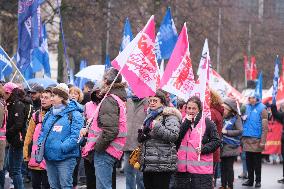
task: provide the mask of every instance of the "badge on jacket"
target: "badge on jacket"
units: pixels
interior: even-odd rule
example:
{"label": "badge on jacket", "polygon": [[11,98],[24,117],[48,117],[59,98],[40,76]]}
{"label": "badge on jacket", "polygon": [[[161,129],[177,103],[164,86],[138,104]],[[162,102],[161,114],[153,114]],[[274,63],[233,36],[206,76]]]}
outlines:
{"label": "badge on jacket", "polygon": [[56,132],[61,132],[63,127],[64,126],[56,125],[53,127],[53,131]]}

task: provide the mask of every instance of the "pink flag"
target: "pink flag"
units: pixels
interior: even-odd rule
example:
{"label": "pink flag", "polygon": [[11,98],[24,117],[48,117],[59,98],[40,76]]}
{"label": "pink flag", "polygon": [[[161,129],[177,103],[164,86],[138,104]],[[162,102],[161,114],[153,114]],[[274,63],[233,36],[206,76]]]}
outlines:
{"label": "pink flag", "polygon": [[161,80],[161,84],[160,87],[164,90],[186,100],[189,98],[190,93],[193,89],[195,81],[194,80],[194,76],[193,72],[188,44],[188,41],[187,28],[185,23],[180,34],[177,42],[168,63],[165,71]]}
{"label": "pink flag", "polygon": [[113,67],[119,70],[121,70],[121,74],[124,76],[134,93],[140,98],[146,97],[150,96],[155,95],[156,90],[159,85],[159,70],[154,51],[155,37],[155,27],[154,16],[151,17],[142,31],[137,34],[137,35],[129,44],[112,62]]}

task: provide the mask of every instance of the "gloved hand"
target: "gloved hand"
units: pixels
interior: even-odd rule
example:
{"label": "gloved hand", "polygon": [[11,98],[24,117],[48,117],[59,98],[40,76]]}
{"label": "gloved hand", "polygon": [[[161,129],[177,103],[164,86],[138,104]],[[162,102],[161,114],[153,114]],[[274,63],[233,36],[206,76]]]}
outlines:
{"label": "gloved hand", "polygon": [[150,135],[150,130],[151,132],[150,128],[144,128],[146,129],[141,130],[143,129],[138,129],[138,138],[137,139],[139,143],[141,143],[151,138]]}

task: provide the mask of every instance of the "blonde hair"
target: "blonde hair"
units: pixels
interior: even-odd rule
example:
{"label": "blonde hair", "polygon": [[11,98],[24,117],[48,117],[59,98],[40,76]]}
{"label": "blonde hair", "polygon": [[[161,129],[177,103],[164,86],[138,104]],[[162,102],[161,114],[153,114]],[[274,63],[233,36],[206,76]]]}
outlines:
{"label": "blonde hair", "polygon": [[81,91],[82,90],[77,87],[74,86],[69,89],[69,93],[70,95],[73,91],[74,92],[79,94],[79,97],[78,102],[81,103],[83,99],[83,92]]}
{"label": "blonde hair", "polygon": [[222,105],[223,102],[220,96],[217,91],[216,91],[212,89],[210,89],[210,104],[213,105]]}

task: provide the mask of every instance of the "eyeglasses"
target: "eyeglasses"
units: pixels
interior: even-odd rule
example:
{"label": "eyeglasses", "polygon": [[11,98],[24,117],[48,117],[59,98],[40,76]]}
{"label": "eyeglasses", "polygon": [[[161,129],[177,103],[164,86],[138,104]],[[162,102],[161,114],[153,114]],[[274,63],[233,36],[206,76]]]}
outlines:
{"label": "eyeglasses", "polygon": [[158,99],[149,99],[148,102],[150,105],[151,103],[156,104],[158,101]]}

